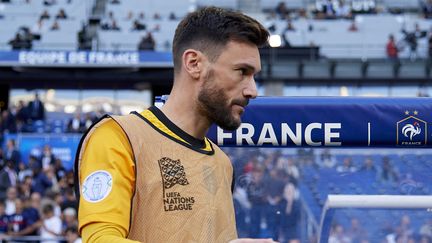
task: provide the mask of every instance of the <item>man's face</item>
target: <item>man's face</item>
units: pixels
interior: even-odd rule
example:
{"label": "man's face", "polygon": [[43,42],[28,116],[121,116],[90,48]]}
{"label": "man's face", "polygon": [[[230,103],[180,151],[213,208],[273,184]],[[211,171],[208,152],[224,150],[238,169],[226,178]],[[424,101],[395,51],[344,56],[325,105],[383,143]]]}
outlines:
{"label": "man's face", "polygon": [[261,68],[260,58],[258,48],[252,44],[242,42],[230,41],[224,48],[217,60],[210,64],[207,71],[204,76],[204,81],[198,96],[198,105],[199,109],[210,121],[215,123],[222,128],[228,130],[235,130],[241,125],[241,116],[244,111],[244,107],[248,104],[249,100],[255,98],[257,94],[256,86],[254,76]]}

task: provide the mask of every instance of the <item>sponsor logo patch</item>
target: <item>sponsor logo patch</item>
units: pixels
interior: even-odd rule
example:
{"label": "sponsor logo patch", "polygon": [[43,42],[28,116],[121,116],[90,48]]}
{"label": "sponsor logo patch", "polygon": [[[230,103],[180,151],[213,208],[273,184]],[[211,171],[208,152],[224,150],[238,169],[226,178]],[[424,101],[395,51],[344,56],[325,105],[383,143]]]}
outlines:
{"label": "sponsor logo patch", "polygon": [[84,181],[82,188],[82,195],[85,200],[92,203],[96,203],[101,201],[105,199],[110,193],[112,188],[112,177],[110,173],[104,170],[99,170],[90,174]]}

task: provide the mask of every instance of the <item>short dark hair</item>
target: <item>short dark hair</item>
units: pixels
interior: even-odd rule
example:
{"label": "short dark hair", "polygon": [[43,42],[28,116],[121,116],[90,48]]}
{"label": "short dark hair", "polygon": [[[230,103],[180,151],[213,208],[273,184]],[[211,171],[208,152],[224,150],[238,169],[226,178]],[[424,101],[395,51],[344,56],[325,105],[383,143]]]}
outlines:
{"label": "short dark hair", "polygon": [[173,41],[173,50],[174,72],[178,71],[181,65],[181,58],[185,50],[189,48],[193,48],[202,52],[208,56],[211,61],[215,61],[220,54],[223,47],[230,41],[248,42],[260,47],[266,44],[269,36],[269,33],[264,26],[254,19],[239,12],[224,9],[215,7],[207,7],[188,14],[178,25],[176,29]]}
{"label": "short dark hair", "polygon": [[47,204],[43,207],[42,211],[44,214],[48,214],[49,213],[54,212],[54,208],[52,204]]}

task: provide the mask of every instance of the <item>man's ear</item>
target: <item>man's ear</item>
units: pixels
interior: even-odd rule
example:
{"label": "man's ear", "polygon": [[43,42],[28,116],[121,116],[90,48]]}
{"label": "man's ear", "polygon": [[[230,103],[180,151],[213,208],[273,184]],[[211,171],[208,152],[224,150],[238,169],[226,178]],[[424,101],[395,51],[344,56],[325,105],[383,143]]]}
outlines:
{"label": "man's ear", "polygon": [[203,68],[203,62],[205,58],[205,57],[202,52],[199,51],[194,49],[188,49],[183,52],[182,60],[183,62],[183,67],[186,72],[193,78],[195,79],[199,79],[201,72],[202,74]]}

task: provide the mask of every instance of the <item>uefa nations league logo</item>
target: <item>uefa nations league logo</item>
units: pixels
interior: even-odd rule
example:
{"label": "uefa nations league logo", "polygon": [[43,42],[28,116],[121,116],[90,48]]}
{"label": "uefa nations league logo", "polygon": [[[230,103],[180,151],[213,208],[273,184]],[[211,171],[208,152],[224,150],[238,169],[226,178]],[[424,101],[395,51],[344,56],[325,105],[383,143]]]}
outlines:
{"label": "uefa nations league logo", "polygon": [[427,142],[427,122],[423,121],[414,115],[418,115],[418,111],[413,111],[413,115],[409,115],[409,110],[404,113],[409,116],[397,122],[397,145],[402,146],[425,146]]}

